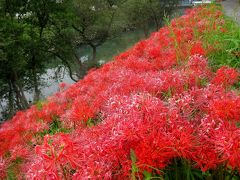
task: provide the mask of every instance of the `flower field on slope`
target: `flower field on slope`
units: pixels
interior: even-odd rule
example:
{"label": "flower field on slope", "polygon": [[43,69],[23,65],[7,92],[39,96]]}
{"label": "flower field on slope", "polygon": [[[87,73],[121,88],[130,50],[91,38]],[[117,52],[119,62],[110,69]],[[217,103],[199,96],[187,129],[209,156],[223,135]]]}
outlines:
{"label": "flower field on slope", "polygon": [[220,67],[214,72],[209,64],[208,56],[217,51],[217,41],[206,41],[205,37],[210,34],[224,33],[228,30],[224,28],[225,22],[221,10],[217,5],[207,7],[203,6],[188,10],[184,16],[173,20],[166,26],[151,35],[149,39],[140,42],[130,49],[114,58],[114,60],[104,65],[100,69],[91,70],[84,79],[68,87],[63,84],[60,86],[61,91],[50,97],[46,101],[33,106],[29,109],[18,113],[10,120],[0,126],[0,179],[120,179],[206,179],[238,179],[240,171],[240,100],[239,91],[236,85],[239,81],[239,75],[238,70],[227,66]]}

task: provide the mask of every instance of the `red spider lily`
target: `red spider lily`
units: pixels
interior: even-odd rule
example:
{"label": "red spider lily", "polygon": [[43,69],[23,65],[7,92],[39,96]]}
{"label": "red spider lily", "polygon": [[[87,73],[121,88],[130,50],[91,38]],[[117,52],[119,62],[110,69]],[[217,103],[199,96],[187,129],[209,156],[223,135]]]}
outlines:
{"label": "red spider lily", "polygon": [[223,98],[225,99],[221,99],[215,100],[211,103],[210,104],[209,110],[211,114],[214,118],[219,118],[223,120],[230,121],[240,121],[240,110],[239,112],[240,106],[240,98],[236,98],[232,99],[228,98]]}
{"label": "red spider lily", "polygon": [[6,177],[6,173],[7,167],[8,166],[6,161],[0,156],[0,178],[5,178]]}
{"label": "red spider lily", "polygon": [[224,87],[228,87],[228,86],[232,85],[239,80],[239,74],[234,68],[226,67],[228,66],[224,66],[219,69],[218,69],[216,73],[216,77],[212,80],[212,83],[216,84],[220,84],[224,86]]}
{"label": "red spider lily", "polygon": [[67,111],[65,116],[63,117],[68,121],[72,122],[76,125],[82,125],[84,126],[89,119],[94,117],[94,112],[93,108],[88,105],[83,99],[79,99],[73,102],[71,109]]}
{"label": "red spider lily", "polygon": [[196,76],[201,78],[205,78],[209,77],[210,72],[210,68],[209,70],[207,63],[207,59],[202,56],[196,55],[192,56],[191,56],[188,62],[187,66],[192,72]]}
{"label": "red spider lily", "polygon": [[199,55],[203,55],[203,57],[206,53],[201,42],[194,42],[190,51],[191,51],[191,55],[195,55],[198,54]]}
{"label": "red spider lily", "polygon": [[215,132],[213,137],[212,140],[214,143],[216,151],[221,155],[221,158],[222,160],[227,162],[227,165],[234,169],[240,170],[240,164],[239,160],[240,156],[239,150],[240,152],[240,129],[227,123],[226,122],[223,126],[216,131]]}
{"label": "red spider lily", "polygon": [[[38,179],[44,177],[48,179],[61,179],[61,177],[66,178],[70,176],[70,172],[71,168],[76,168],[78,164],[74,157],[75,152],[74,149],[74,144],[73,143],[67,135],[61,134],[57,134],[52,137],[45,135],[43,145],[39,145],[35,147],[35,151],[37,156],[32,160],[28,164],[25,168],[27,172],[26,174],[29,178],[34,176],[35,179]],[[37,174],[33,174],[34,171],[41,171],[41,173]]]}
{"label": "red spider lily", "polygon": [[61,91],[65,90],[66,89],[68,85],[67,84],[62,82],[62,83],[59,84],[59,87]]}

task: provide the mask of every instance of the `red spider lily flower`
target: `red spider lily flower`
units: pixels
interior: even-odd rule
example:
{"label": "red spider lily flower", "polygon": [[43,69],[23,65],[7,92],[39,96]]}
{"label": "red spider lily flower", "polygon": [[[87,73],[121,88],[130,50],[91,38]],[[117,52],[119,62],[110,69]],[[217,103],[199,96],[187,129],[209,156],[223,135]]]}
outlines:
{"label": "red spider lily flower", "polygon": [[240,129],[235,126],[229,125],[227,122],[225,125],[220,128],[216,131],[215,130],[214,136],[212,139],[212,140],[214,143],[216,151],[220,154],[222,160],[227,162],[227,165],[234,169],[240,170],[240,164],[239,160],[240,156]]}
{"label": "red spider lily flower", "polygon": [[[36,146],[35,150],[36,154],[38,157],[34,157],[36,158],[30,160],[30,161],[24,168],[26,172],[26,176],[30,178],[40,179],[44,177],[44,178],[51,179],[56,179],[69,178],[71,172],[70,172],[72,168],[76,168],[78,164],[74,158],[74,154],[76,154],[73,147],[73,143],[67,135],[61,134],[57,134],[52,137],[48,136],[48,135],[44,137],[44,141],[43,145],[40,145]],[[33,173],[37,171],[40,173]]]}
{"label": "red spider lily flower", "polygon": [[239,74],[234,68],[226,67],[228,66],[225,66],[221,67],[221,68],[217,70],[216,75],[214,79],[212,81],[213,84],[219,84],[225,86],[223,87],[227,87],[231,85],[232,85],[239,80]]}
{"label": "red spider lily flower", "polygon": [[223,99],[214,100],[212,103],[211,101],[210,105],[209,110],[211,114],[214,118],[219,118],[223,120],[230,121],[240,121],[240,98],[238,98],[234,99],[226,97]]}
{"label": "red spider lily flower", "polygon": [[0,155],[0,179],[2,179],[6,178],[6,172],[8,165],[6,161],[7,160],[4,160]]}
{"label": "red spider lily flower", "polygon": [[191,55],[197,55],[195,54],[202,55],[204,56],[206,53],[201,42],[194,42],[191,49]]}
{"label": "red spider lily flower", "polygon": [[76,100],[75,100],[72,105],[71,109],[67,111],[63,118],[67,120],[68,122],[71,121],[76,125],[80,125],[84,126],[89,119],[94,117],[94,115],[95,113],[93,108],[89,106],[89,104],[85,102],[84,101],[84,100],[80,98]]}
{"label": "red spider lily flower", "polygon": [[60,91],[66,90],[65,89],[69,86],[65,83],[63,82],[59,84],[59,87]]}

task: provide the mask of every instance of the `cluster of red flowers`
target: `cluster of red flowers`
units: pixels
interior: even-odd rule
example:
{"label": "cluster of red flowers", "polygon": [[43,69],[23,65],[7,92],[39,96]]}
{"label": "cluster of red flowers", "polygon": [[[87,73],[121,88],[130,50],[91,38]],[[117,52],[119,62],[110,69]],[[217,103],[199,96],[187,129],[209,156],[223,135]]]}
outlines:
{"label": "cluster of red flowers", "polygon": [[207,54],[215,49],[208,45],[203,46],[202,38],[205,32],[212,32],[222,30],[217,27],[224,23],[221,12],[215,6],[210,8],[204,6],[188,10],[183,17],[172,20],[169,25],[152,34],[149,39],[141,41],[131,48],[100,68],[90,71],[84,79],[68,87],[62,83],[60,92],[48,98],[46,102],[39,105],[35,105],[25,111],[17,113],[13,119],[2,124],[0,130],[0,178],[4,177],[9,166],[21,158],[21,163],[14,169],[19,179],[116,179],[127,179],[131,177],[133,160],[131,156],[132,151],[135,155],[135,165],[138,170],[138,175],[142,177],[144,171],[162,174],[157,169],[164,169],[175,158],[183,158],[193,162],[194,168],[200,168],[203,172],[221,166],[240,171],[240,131],[238,127],[240,120],[240,97],[237,91],[230,91],[230,87],[240,79],[237,70],[224,66],[214,73],[208,65]]}

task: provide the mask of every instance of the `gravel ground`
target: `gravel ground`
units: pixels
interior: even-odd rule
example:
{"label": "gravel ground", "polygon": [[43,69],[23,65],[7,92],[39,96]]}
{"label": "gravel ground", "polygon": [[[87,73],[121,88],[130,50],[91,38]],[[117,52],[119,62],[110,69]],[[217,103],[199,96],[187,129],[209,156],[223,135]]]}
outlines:
{"label": "gravel ground", "polygon": [[221,2],[222,5],[226,14],[227,15],[231,17],[235,20],[240,24],[240,5],[239,0],[225,0]]}

